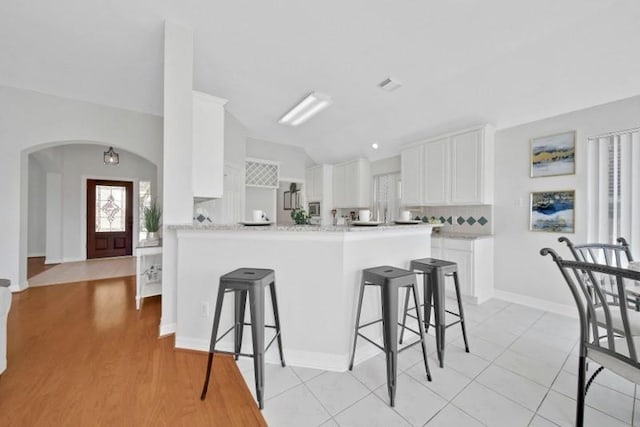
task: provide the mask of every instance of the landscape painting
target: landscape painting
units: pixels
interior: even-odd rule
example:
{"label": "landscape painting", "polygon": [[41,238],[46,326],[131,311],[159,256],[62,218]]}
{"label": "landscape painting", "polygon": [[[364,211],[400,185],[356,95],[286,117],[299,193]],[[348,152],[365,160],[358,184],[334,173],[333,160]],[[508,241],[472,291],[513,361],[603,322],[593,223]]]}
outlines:
{"label": "landscape painting", "polygon": [[575,131],[565,132],[565,133],[535,138],[531,140],[531,178],[539,177],[574,174],[575,172]]}
{"label": "landscape painting", "polygon": [[575,191],[569,191],[531,192],[530,227],[531,231],[574,233],[574,219]]}

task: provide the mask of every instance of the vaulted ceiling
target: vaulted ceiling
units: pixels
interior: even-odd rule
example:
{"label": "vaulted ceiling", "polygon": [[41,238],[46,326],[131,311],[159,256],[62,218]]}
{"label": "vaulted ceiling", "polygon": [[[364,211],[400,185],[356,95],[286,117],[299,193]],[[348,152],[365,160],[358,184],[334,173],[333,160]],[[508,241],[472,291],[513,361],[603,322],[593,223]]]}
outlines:
{"label": "vaulted ceiling", "polygon": [[[427,136],[486,122],[504,127],[640,94],[640,3],[636,0],[340,0],[309,1],[291,0],[173,0],[3,0],[0,4],[0,84],[160,115],[162,106],[163,21],[172,20],[193,28],[195,40],[195,88],[230,100],[226,108],[246,126],[250,136],[304,147],[317,162],[333,162],[358,156],[377,157],[395,153],[401,144]],[[333,105],[296,129],[277,124],[279,117],[311,90],[332,95]],[[389,75],[403,83],[403,87],[389,94],[376,86]],[[373,153],[370,143],[377,142],[381,148]]]}

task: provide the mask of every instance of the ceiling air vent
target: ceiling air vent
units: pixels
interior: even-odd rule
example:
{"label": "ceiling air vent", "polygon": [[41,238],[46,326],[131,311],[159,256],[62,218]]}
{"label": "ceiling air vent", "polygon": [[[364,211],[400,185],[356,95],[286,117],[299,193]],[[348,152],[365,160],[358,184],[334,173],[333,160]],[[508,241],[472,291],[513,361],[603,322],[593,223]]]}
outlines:
{"label": "ceiling air vent", "polygon": [[386,91],[391,92],[401,87],[402,85],[401,83],[397,81],[392,79],[389,77],[384,80],[377,85],[382,89]]}

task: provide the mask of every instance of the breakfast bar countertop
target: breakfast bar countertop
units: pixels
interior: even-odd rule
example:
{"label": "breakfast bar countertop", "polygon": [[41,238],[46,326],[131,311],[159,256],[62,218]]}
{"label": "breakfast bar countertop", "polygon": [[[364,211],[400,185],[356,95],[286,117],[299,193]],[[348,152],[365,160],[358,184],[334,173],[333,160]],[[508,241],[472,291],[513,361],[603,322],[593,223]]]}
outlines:
{"label": "breakfast bar countertop", "polygon": [[382,224],[375,226],[332,226],[310,225],[279,225],[275,224],[269,225],[248,226],[240,224],[228,224],[224,225],[218,224],[200,225],[188,224],[168,225],[168,229],[186,231],[186,230],[201,231],[277,231],[300,232],[361,232],[372,231],[408,229],[412,228],[423,229],[427,226],[432,227],[427,223],[402,225],[390,224]]}

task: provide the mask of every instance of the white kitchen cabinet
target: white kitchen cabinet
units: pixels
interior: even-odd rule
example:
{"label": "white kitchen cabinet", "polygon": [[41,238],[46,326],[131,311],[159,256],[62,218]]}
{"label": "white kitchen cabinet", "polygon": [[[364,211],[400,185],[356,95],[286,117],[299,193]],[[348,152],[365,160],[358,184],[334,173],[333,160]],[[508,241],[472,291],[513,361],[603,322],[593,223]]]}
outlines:
{"label": "white kitchen cabinet", "polygon": [[219,198],[223,196],[224,152],[224,106],[227,101],[223,99],[197,91],[193,91],[192,138],[192,186],[193,196],[200,199]]}
{"label": "white kitchen cabinet", "polygon": [[307,168],[305,172],[305,180],[306,196],[307,200],[312,202],[317,201],[321,201],[323,194],[323,173],[324,165],[319,165],[309,168]]}
{"label": "white kitchen cabinet", "polygon": [[424,145],[419,145],[402,151],[401,156],[401,171],[402,193],[402,201],[404,206],[418,206],[422,204],[423,186],[424,179],[423,176],[423,155]]}
{"label": "white kitchen cabinet", "polygon": [[370,171],[369,162],[363,158],[333,166],[333,208],[352,208],[369,207],[370,203]]}
{"label": "white kitchen cabinet", "polygon": [[449,134],[409,147],[402,151],[403,204],[409,206],[425,206],[489,204],[493,202],[494,150],[494,130],[489,126]]}
{"label": "white kitchen cabinet", "polygon": [[[493,237],[484,237],[473,239],[463,239],[443,237],[436,237],[432,235],[431,244],[431,257],[457,263],[461,294],[465,300],[475,304],[481,303],[493,297],[493,282],[494,278],[493,257]],[[447,278],[445,285],[447,294],[455,296],[452,279]]]}
{"label": "white kitchen cabinet", "polygon": [[448,138],[443,138],[424,144],[423,155],[421,159],[423,164],[423,181],[422,204],[431,205],[442,205],[448,203],[449,187],[449,173],[448,169],[449,159],[449,142]]}

